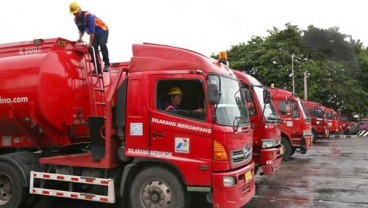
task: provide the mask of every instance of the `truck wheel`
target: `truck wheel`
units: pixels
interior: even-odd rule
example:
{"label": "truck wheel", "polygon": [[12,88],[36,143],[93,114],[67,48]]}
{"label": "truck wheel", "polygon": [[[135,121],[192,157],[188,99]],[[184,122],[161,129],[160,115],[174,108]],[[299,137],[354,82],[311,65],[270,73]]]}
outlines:
{"label": "truck wheel", "polygon": [[318,139],[318,135],[316,131],[314,130],[312,130],[313,142],[313,143],[317,141]]}
{"label": "truck wheel", "polygon": [[3,162],[0,162],[0,208],[16,208],[20,206],[26,192],[21,183],[22,179],[17,170],[12,166],[7,163]]}
{"label": "truck wheel", "polygon": [[288,161],[290,156],[291,156],[292,148],[287,138],[283,137],[282,136],[282,141],[281,143],[284,147],[285,153],[284,151],[283,158],[282,160],[284,161]]}
{"label": "truck wheel", "polygon": [[168,208],[168,207],[183,208],[185,207],[185,193],[182,185],[178,178],[171,172],[163,168],[154,167],[152,168],[148,168],[138,173],[133,182],[131,186],[130,197],[131,207],[138,208],[149,208],[153,207]]}
{"label": "truck wheel", "polygon": [[291,156],[296,152],[296,148],[294,147],[292,147],[290,155]]}

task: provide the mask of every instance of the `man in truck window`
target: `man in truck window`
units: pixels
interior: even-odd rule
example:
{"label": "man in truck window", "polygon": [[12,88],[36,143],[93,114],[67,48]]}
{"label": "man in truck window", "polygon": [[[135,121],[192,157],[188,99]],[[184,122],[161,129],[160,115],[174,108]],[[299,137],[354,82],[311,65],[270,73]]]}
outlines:
{"label": "man in truck window", "polygon": [[69,7],[71,13],[75,16],[74,20],[78,28],[79,32],[79,37],[78,42],[82,42],[82,38],[85,33],[89,34],[89,41],[87,46],[92,57],[93,64],[95,65],[95,61],[95,56],[91,47],[94,49],[96,56],[96,61],[97,67],[95,66],[95,68],[92,72],[93,75],[96,75],[96,68],[99,74],[101,74],[101,65],[98,56],[97,57],[98,51],[98,47],[100,47],[103,58],[104,64],[103,72],[109,72],[109,64],[110,66],[107,44],[109,32],[108,28],[104,22],[91,13],[87,11],[82,11],[80,5],[76,2],[72,2]]}
{"label": "man in truck window", "polygon": [[180,87],[175,86],[177,87],[172,87],[169,91],[170,100],[170,104],[164,109],[168,111],[173,111],[180,110],[180,105],[182,100],[182,96],[183,94],[180,88]]}

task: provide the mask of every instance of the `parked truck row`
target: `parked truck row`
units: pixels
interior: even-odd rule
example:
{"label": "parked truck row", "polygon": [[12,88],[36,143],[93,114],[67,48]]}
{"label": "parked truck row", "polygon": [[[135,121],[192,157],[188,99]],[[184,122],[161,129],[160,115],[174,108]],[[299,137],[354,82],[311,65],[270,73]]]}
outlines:
{"label": "parked truck row", "polygon": [[[36,201],[38,196],[60,197],[114,204],[115,203],[128,204],[132,207],[190,207],[192,194],[201,193],[214,208],[241,207],[255,195],[254,177],[257,172],[266,176],[274,174],[280,167],[281,163],[297,152],[304,155],[318,137],[328,137],[329,132],[342,131],[328,120],[327,111],[322,105],[309,101],[303,101],[289,91],[265,86],[252,76],[229,68],[225,57],[216,60],[186,49],[156,44],[136,44],[132,46],[133,55],[130,61],[111,64],[110,72],[95,76],[91,73],[93,66],[88,49],[83,45],[61,38],[55,38],[0,44],[0,138],[0,208],[16,208],[23,205],[29,206]],[[180,106],[174,110],[168,110],[173,88],[177,91],[181,101]]]}

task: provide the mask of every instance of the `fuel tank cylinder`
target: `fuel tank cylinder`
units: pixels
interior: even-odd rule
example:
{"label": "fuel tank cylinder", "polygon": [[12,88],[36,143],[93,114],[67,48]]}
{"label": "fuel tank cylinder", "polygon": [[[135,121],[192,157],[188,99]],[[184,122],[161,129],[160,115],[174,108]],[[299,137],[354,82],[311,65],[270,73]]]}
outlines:
{"label": "fuel tank cylinder", "polygon": [[[9,138],[13,139],[18,138],[28,138],[35,147],[51,147],[64,146],[87,141],[88,137],[88,130],[86,124],[91,113],[91,93],[88,83],[85,58],[86,56],[84,52],[76,50],[72,42],[59,38],[53,39],[5,44],[0,45],[0,139]],[[9,145],[13,144],[14,140],[7,144]],[[1,147],[4,147],[4,140]]]}

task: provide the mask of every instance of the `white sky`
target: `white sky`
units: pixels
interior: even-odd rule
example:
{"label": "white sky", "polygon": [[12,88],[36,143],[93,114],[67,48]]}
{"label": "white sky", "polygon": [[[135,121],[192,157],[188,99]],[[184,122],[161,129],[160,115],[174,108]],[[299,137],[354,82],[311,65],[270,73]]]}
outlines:
{"label": "white sky", "polygon": [[[283,29],[285,24],[289,22],[294,25],[298,25],[300,29],[307,29],[307,26],[312,24],[317,27],[325,29],[335,26],[339,27],[341,33],[352,35],[353,39],[360,39],[367,47],[368,39],[368,10],[363,0],[232,0],[79,0],[82,10],[90,11],[103,20],[110,29],[109,40],[108,44],[111,62],[128,61],[132,55],[131,44],[147,42],[171,45],[196,51],[208,56],[219,51],[230,49],[232,45],[248,41],[253,36],[268,36],[267,30],[272,30],[273,26]],[[0,13],[0,23],[2,30],[0,37],[0,43],[4,43],[30,40],[38,38],[48,38],[61,37],[75,41],[78,37],[78,32],[73,20],[73,16],[69,12],[69,4],[73,1],[61,0],[8,0],[1,2]],[[88,40],[86,34],[83,40]]]}

